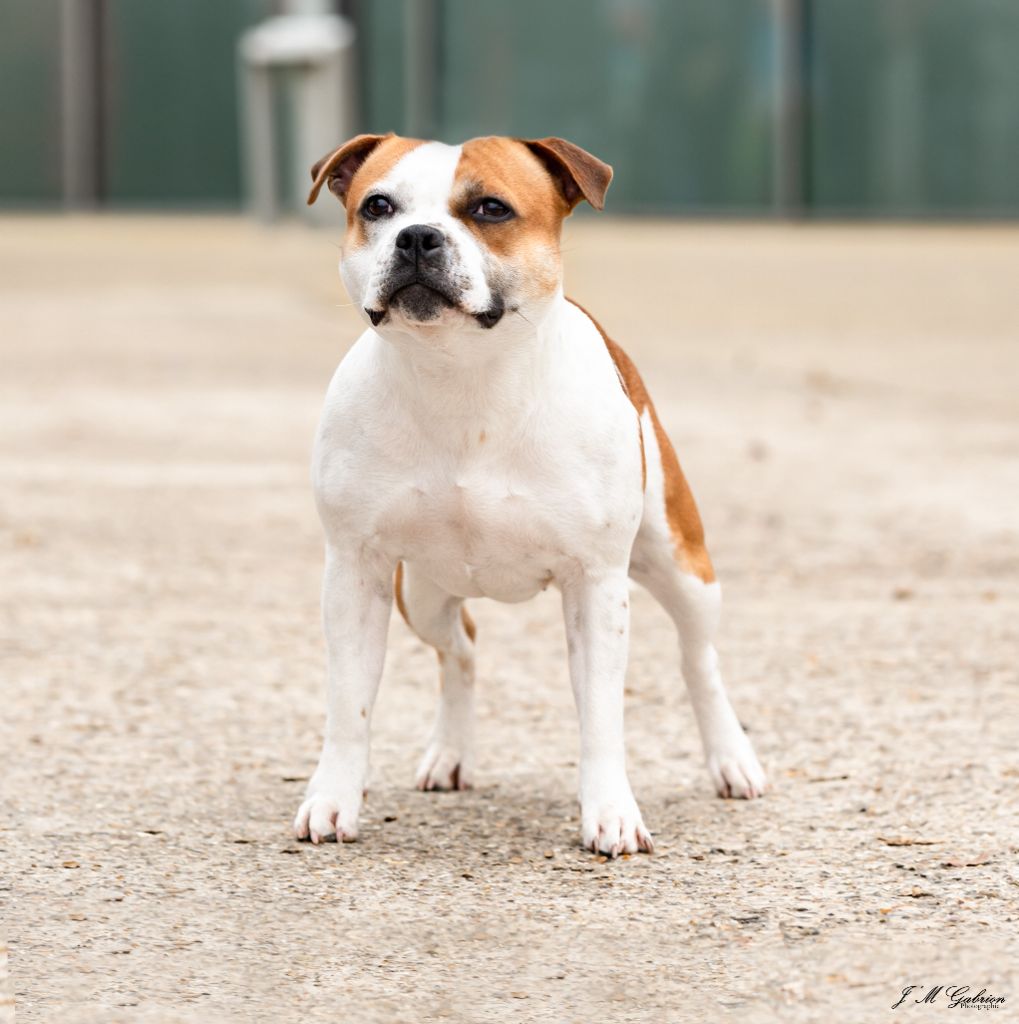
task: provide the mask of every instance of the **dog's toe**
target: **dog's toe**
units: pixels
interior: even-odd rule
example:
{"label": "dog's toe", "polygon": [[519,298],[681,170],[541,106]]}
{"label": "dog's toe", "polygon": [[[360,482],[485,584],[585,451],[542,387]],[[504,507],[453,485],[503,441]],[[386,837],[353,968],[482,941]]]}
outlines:
{"label": "dog's toe", "polygon": [[468,759],[461,750],[438,743],[431,743],[426,751],[418,767],[415,779],[416,788],[425,791],[465,790],[472,788],[472,772]]}
{"label": "dog's toe", "polygon": [[767,778],[752,748],[748,742],[741,749],[719,756],[709,756],[708,768],[718,795],[724,798],[753,799],[764,795],[767,788]]}
{"label": "dog's toe", "polygon": [[325,795],[319,794],[308,797],[301,805],[294,820],[293,831],[297,840],[308,841],[315,845],[323,843],[352,842],[357,839],[358,830],[356,813],[345,813],[340,807],[337,801]]}
{"label": "dog's toe", "polygon": [[631,854],[639,852],[653,853],[654,846],[650,833],[644,824],[638,806],[630,793],[621,793],[614,799],[606,799],[594,805],[582,808],[582,841],[585,848],[596,854],[601,854],[613,859],[624,853]]}

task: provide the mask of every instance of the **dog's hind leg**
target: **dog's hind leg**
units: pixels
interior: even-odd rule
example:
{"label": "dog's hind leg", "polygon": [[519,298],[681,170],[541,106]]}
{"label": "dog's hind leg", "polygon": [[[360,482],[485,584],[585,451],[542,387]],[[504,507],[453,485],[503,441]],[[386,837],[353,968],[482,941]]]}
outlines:
{"label": "dog's hind leg", "polygon": [[398,608],[408,624],[421,640],[436,649],[440,670],[440,699],[431,737],[417,771],[416,786],[423,790],[470,789],[473,779],[474,685],[475,666],[474,651],[475,626],[460,598],[449,594],[407,563],[401,563],[397,571],[394,586]]}
{"label": "dog's hind leg", "polygon": [[718,667],[714,640],[720,612],[720,590],[707,552],[697,508],[672,447],[651,407],[645,408],[641,416],[647,468],[644,517],[631,554],[630,576],[650,591],[674,621],[680,637],[682,670],[702,738],[708,769],[718,794],[725,797],[753,798],[762,794],[767,786],[764,772],[727,696]]}

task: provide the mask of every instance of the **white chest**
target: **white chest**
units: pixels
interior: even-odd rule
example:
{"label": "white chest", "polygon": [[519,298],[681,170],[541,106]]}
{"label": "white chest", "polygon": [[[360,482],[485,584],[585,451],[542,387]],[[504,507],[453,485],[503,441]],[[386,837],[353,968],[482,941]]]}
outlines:
{"label": "white chest", "polygon": [[581,324],[542,342],[486,367],[485,371],[436,382],[429,377],[429,361],[405,365],[404,356],[370,336],[347,357],[332,383],[316,448],[314,475],[319,508],[331,543],[365,545],[390,565],[411,561],[448,592],[465,597],[487,596],[504,601],[524,600],[567,573],[627,565],[642,508],[640,437],[636,413],[622,390],[605,346],[593,326]]}
{"label": "white chest", "polygon": [[571,515],[562,495],[492,465],[460,470],[451,476],[439,471],[419,473],[400,493],[399,489],[380,507],[375,532],[391,556],[412,562],[447,591],[465,597],[489,596],[503,601],[525,600],[544,588],[560,573],[578,541],[575,516]]}

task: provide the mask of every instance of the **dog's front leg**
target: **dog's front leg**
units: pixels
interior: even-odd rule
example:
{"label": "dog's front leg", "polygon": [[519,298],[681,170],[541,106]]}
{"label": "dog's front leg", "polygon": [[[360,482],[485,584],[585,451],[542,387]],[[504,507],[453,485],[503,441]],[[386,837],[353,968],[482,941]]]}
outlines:
{"label": "dog's front leg", "polygon": [[580,796],[583,844],[588,849],[613,857],[624,852],[653,851],[653,844],[631,790],[626,771],[623,726],[623,695],[628,649],[629,611],[627,574],[625,570],[598,575],[581,572],[561,585],[569,654],[570,674],[580,722]]}
{"label": "dog's front leg", "polygon": [[354,841],[358,835],[358,819],[367,779],[370,721],[384,660],[392,597],[392,568],[381,565],[363,552],[327,547],[322,606],[328,665],[326,726],[322,754],[294,823],[296,837],[313,841]]}

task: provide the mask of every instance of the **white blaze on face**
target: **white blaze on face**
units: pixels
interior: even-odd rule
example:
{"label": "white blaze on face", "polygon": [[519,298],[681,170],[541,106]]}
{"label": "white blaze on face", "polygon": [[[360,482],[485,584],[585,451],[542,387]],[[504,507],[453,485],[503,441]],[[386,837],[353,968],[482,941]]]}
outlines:
{"label": "white blaze on face", "polygon": [[382,194],[393,202],[397,212],[391,217],[372,223],[366,227],[367,242],[355,250],[345,250],[341,265],[341,274],[350,296],[363,308],[376,309],[382,307],[381,292],[396,254],[396,239],[402,229],[414,225],[428,225],[442,232],[448,252],[449,277],[458,284],[464,309],[472,314],[485,312],[492,305],[492,294],[485,275],[486,254],[474,236],[450,211],[450,198],[463,147],[430,142],[415,148],[400,159],[384,177],[367,185],[363,196]]}

